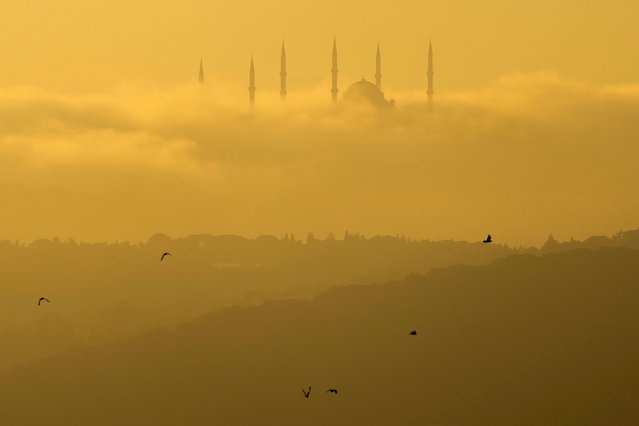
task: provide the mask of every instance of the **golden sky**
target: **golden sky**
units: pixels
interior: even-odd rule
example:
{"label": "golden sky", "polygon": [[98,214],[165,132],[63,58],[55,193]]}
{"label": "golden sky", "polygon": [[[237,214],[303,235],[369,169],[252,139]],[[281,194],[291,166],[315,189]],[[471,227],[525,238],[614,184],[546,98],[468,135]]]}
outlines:
{"label": "golden sky", "polygon": [[504,0],[466,1],[385,0],[375,1],[355,0],[195,1],[93,0],[4,0],[0,17],[0,86],[31,85],[66,91],[93,91],[113,87],[124,81],[146,81],[159,84],[173,84],[195,77],[200,56],[204,58],[208,80],[245,85],[250,54],[255,56],[259,89],[277,91],[280,43],[284,37],[287,45],[290,91],[318,84],[329,75],[332,36],[336,36],[339,44],[341,77],[359,78],[363,73],[372,78],[376,43],[382,46],[385,87],[398,90],[417,89],[425,87],[426,49],[428,39],[432,38],[435,50],[437,90],[454,90],[482,85],[502,75],[517,72],[554,71],[566,78],[599,83],[633,83],[639,73],[639,60],[634,52],[639,33],[639,4],[631,0],[594,1],[590,0],[515,2]]}

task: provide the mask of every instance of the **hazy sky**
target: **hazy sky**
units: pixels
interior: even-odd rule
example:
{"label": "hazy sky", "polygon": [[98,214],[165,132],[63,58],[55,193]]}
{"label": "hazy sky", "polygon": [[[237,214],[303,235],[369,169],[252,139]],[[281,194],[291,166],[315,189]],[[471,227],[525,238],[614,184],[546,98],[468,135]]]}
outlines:
{"label": "hazy sky", "polygon": [[[527,4],[493,0],[481,2],[369,1],[175,2],[46,0],[30,2],[7,0],[0,15],[0,162],[0,238],[72,237],[87,240],[144,240],[157,231],[171,234],[208,233],[325,235],[329,232],[398,233],[420,238],[481,240],[489,231],[510,244],[541,244],[550,232],[559,238],[581,238],[638,227],[639,202],[635,196],[639,173],[633,159],[638,158],[639,60],[634,51],[639,35],[639,2],[543,1]],[[384,92],[397,100],[398,110],[389,116],[330,107],[330,53],[333,34],[339,40],[341,93],[351,81],[373,76],[376,42],[382,46]],[[426,57],[429,36],[435,49],[435,112],[430,116],[425,109]],[[289,80],[286,106],[279,101],[279,55],[282,38],[286,38]],[[256,114],[248,113],[248,68],[251,52],[255,56],[258,88]],[[205,60],[206,84],[202,89],[196,82],[200,56]]]}
{"label": "hazy sky", "polygon": [[347,0],[204,1],[198,0],[167,1],[115,0],[86,1],[74,0],[4,0],[0,17],[0,86],[31,85],[66,91],[92,91],[110,88],[130,79],[168,85],[196,78],[199,59],[203,56],[209,81],[246,84],[250,54],[255,56],[258,89],[277,91],[280,43],[286,38],[289,72],[289,91],[316,85],[329,77],[332,35],[338,38],[342,84],[362,75],[373,76],[376,42],[382,46],[384,83],[387,90],[423,89],[425,85],[426,51],[428,39],[433,39],[436,65],[436,90],[441,91],[475,87],[512,72],[556,71],[562,77],[598,83],[624,83],[636,81],[639,74],[639,59],[634,52],[639,33],[639,3],[631,0],[594,1],[590,0],[542,0],[534,2],[448,0],[437,2],[425,0]]}

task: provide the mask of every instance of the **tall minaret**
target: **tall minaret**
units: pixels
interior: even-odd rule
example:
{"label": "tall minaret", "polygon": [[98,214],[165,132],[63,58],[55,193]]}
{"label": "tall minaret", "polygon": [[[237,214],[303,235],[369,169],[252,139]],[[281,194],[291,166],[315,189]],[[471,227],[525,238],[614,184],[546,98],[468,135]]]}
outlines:
{"label": "tall minaret", "polygon": [[256,91],[255,82],[255,72],[254,67],[253,56],[251,56],[250,70],[249,75],[249,92],[250,102],[251,106],[253,106],[255,102],[255,89]]}
{"label": "tall minaret", "polygon": [[286,97],[287,93],[286,86],[287,73],[286,68],[286,56],[284,40],[282,44],[281,57],[281,63],[280,80],[281,78],[280,87],[280,94],[283,101]]}
{"label": "tall minaret", "polygon": [[378,42],[376,57],[376,73],[375,75],[377,88],[381,90],[381,76],[382,78],[381,69],[381,57],[379,44]]}
{"label": "tall minaret", "polygon": [[336,40],[334,37],[334,41],[332,55],[332,66],[331,70],[332,76],[332,88],[331,90],[333,103],[337,101],[337,96],[338,92],[337,81],[338,70],[337,65],[337,53]]}
{"label": "tall minaret", "polygon": [[199,73],[199,82],[200,84],[204,84],[204,73],[203,62],[201,58]]}
{"label": "tall minaret", "polygon": [[428,63],[428,73],[427,71],[428,78],[428,92],[427,90],[428,97],[428,101],[429,107],[432,107],[433,103],[434,88],[433,87],[433,77],[434,73],[433,68],[433,59],[432,44],[429,40]]}

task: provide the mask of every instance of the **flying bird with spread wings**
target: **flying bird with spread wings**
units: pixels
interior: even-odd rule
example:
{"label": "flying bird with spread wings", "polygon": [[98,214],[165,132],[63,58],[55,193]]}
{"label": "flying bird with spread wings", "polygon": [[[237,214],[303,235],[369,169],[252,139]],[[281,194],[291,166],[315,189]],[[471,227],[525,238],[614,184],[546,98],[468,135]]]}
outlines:
{"label": "flying bird with spread wings", "polygon": [[309,398],[310,396],[311,390],[311,386],[309,386],[307,391],[302,388],[302,393],[303,393],[305,398]]}
{"label": "flying bird with spread wings", "polygon": [[47,298],[43,297],[40,297],[38,301],[38,306],[40,306],[43,301],[50,303],[50,302]]}
{"label": "flying bird with spread wings", "polygon": [[163,259],[167,256],[172,256],[171,253],[168,252],[164,252],[162,255],[160,260],[163,261]]}
{"label": "flying bird with spread wings", "polygon": [[331,388],[327,390],[326,393],[330,393],[337,394],[338,392],[338,390],[334,388]]}

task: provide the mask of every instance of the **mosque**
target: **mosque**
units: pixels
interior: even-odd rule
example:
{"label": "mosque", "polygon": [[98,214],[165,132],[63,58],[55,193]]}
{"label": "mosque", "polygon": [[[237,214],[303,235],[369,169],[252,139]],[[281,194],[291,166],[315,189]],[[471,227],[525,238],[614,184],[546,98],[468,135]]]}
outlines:
{"label": "mosque", "polygon": [[[376,64],[375,83],[363,79],[352,84],[346,89],[340,99],[338,99],[338,56],[336,39],[334,38],[332,53],[332,65],[331,69],[332,79],[331,95],[334,103],[340,102],[344,104],[360,104],[368,105],[379,110],[390,109],[395,108],[395,103],[393,99],[387,100],[383,91],[381,81],[382,77],[381,66],[381,56],[379,43],[377,47],[376,58]],[[429,42],[427,77],[428,84],[427,88],[428,102],[429,107],[432,107],[434,94],[433,79],[434,74],[433,67],[433,58],[432,43]],[[280,84],[280,97],[285,101],[287,94],[287,75],[285,46],[283,41],[281,53]],[[249,73],[249,101],[252,107],[255,103],[255,69],[252,56],[251,59]],[[204,72],[202,63],[201,61],[199,77],[200,84],[204,83]]]}

